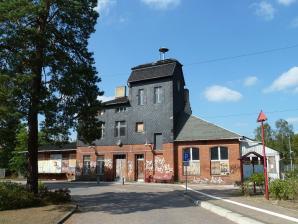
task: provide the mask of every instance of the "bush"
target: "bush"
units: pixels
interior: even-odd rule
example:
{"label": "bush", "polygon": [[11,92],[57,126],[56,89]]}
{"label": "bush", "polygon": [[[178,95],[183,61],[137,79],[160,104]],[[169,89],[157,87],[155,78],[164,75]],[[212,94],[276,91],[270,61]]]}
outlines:
{"label": "bush", "polygon": [[277,199],[282,200],[280,199],[287,200],[291,200],[298,199],[298,179],[296,178],[290,178],[288,179],[283,180],[277,179],[275,180],[270,183],[269,191],[272,196]]}
{"label": "bush", "polygon": [[47,204],[58,204],[67,202],[71,201],[70,191],[67,189],[61,189],[53,191],[48,190],[48,189],[43,183],[39,182],[38,187],[39,192],[37,196],[27,190],[25,186],[20,184],[9,182],[0,182],[0,210],[16,209],[29,207],[40,206]]}
{"label": "bush", "polygon": [[33,193],[29,192],[28,191],[23,185],[9,182],[1,182],[0,185],[0,210],[14,209],[21,208],[31,207],[41,205],[41,201],[39,198],[35,197]]}

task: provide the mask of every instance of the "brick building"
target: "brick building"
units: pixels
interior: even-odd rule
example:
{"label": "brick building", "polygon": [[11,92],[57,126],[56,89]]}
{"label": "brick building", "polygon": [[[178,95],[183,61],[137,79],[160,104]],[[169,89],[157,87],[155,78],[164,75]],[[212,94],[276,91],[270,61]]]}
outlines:
{"label": "brick building", "polygon": [[190,179],[196,182],[221,182],[230,183],[241,180],[240,149],[241,136],[237,134],[203,120],[192,115],[189,99],[189,93],[185,86],[182,65],[175,59],[166,59],[132,68],[131,74],[128,79],[128,95],[126,95],[126,87],[116,88],[116,99],[104,103],[104,109],[100,111],[98,117],[101,122],[101,138],[97,140],[90,146],[78,141],[77,150],[77,163],[76,178],[81,179],[95,179],[98,174],[102,180],[112,181],[124,179],[128,181],[140,181],[167,180],[184,181],[186,172],[182,159],[184,150],[190,152],[190,165],[187,171]]}

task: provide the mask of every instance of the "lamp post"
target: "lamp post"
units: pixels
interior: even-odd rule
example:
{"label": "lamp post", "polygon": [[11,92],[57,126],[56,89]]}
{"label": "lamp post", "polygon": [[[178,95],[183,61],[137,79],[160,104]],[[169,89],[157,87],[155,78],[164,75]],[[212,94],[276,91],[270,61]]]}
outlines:
{"label": "lamp post", "polygon": [[264,169],[265,187],[265,197],[268,201],[269,200],[269,196],[268,183],[267,166],[267,163],[265,147],[265,143],[264,128],[264,124],[263,124],[267,119],[266,115],[261,111],[258,117],[257,122],[261,123],[262,140],[263,150],[263,160],[264,166],[263,164]]}

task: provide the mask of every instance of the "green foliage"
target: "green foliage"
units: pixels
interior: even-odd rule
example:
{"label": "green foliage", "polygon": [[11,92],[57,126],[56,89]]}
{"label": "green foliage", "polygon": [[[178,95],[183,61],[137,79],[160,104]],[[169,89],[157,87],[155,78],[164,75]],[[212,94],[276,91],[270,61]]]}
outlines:
{"label": "green foliage", "polygon": [[247,196],[251,195],[252,191],[251,190],[251,182],[248,180],[247,180],[243,182],[241,186],[241,192],[246,196]]}
{"label": "green foliage", "polygon": [[298,179],[298,169],[294,169],[296,170],[286,172],[285,175],[286,178],[294,178]]}
{"label": "green foliage", "polygon": [[33,193],[29,192],[28,191],[23,185],[9,182],[0,182],[0,210],[14,209],[21,208],[31,207],[41,205],[41,201],[39,198],[35,197]]}
{"label": "green foliage", "polygon": [[264,184],[264,179],[265,181],[264,174],[262,173],[254,173],[249,179],[250,182],[254,182],[257,186],[263,186]]}
{"label": "green foliage", "polygon": [[271,182],[270,183],[269,189],[270,195],[277,199],[281,200],[281,199],[285,200],[289,200],[298,199],[298,179],[296,178],[290,178],[283,180],[277,179]]}
{"label": "green foliage", "polygon": [[[283,119],[280,119],[276,121],[275,126],[275,130],[272,129],[268,123],[264,123],[265,135],[265,143],[267,146],[279,151],[282,155],[287,163],[289,162],[290,154],[289,155],[290,143],[293,152],[292,157],[298,156],[298,134],[294,134],[293,130],[293,126]],[[258,127],[255,130],[255,136],[256,140],[261,141],[262,141],[261,133],[261,129],[262,128]]]}
{"label": "green foliage", "polygon": [[60,189],[52,191],[48,190],[48,189],[43,183],[39,182],[39,191],[38,195],[34,195],[31,191],[30,193],[27,188],[23,185],[15,183],[9,182],[0,182],[0,210],[16,209],[29,207],[40,206],[47,204],[57,204],[69,202],[71,201],[70,191],[67,189]]}
{"label": "green foliage", "polygon": [[21,116],[22,121],[27,122],[28,132],[28,150],[30,151],[29,166],[31,171],[28,175],[30,188],[37,193],[37,160],[38,138],[38,115],[42,115],[46,118],[40,124],[46,141],[63,142],[68,140],[70,128],[74,128],[82,141],[89,143],[100,137],[99,122],[96,117],[101,105],[97,98],[102,93],[98,87],[100,79],[94,66],[95,62],[93,57],[93,53],[88,50],[88,39],[95,30],[98,14],[95,9],[98,0],[58,0],[52,1],[42,0],[38,1],[28,0],[2,0],[0,4],[0,80],[5,78],[10,85],[11,95],[4,94],[4,102],[10,102],[14,106],[12,110],[6,110],[13,114],[18,112]]}

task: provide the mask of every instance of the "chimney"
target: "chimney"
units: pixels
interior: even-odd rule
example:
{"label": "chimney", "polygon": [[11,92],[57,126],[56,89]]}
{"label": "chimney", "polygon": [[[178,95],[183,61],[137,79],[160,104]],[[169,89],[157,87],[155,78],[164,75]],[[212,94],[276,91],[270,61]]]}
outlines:
{"label": "chimney", "polygon": [[120,87],[116,87],[115,92],[115,98],[125,97],[126,95],[126,86],[118,86]]}
{"label": "chimney", "polygon": [[192,114],[192,112],[189,99],[189,90],[185,88],[184,91],[184,111],[189,114]]}
{"label": "chimney", "polygon": [[162,47],[159,49],[160,55],[160,60],[165,60],[165,53],[169,51],[169,49],[164,47]]}

